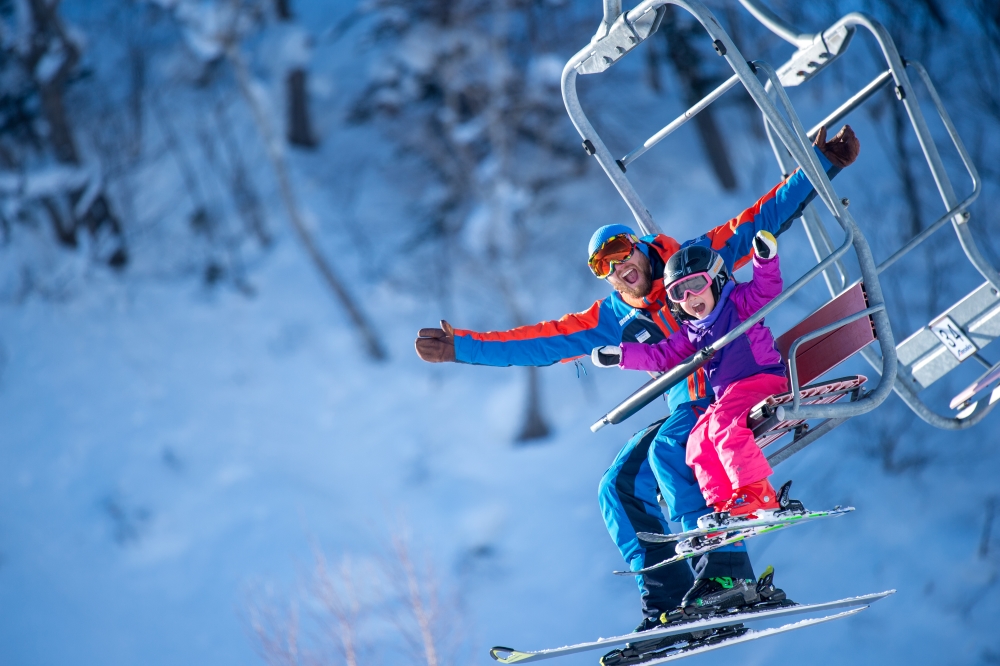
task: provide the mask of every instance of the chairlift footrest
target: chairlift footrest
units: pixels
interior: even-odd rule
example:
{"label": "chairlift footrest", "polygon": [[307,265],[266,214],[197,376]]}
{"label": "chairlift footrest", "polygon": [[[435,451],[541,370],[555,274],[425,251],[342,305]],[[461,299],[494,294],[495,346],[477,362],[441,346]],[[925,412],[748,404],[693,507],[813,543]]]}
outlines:
{"label": "chairlift footrest", "polygon": [[[748,416],[747,424],[754,434],[757,444],[762,448],[774,442],[789,432],[794,432],[797,438],[808,430],[808,424],[803,419],[781,420],[777,418],[775,408],[779,405],[792,403],[791,391],[769,397],[753,408]],[[808,405],[831,404],[841,399],[846,395],[850,395],[852,400],[857,398],[867,378],[861,374],[808,385],[800,390],[801,404]]]}

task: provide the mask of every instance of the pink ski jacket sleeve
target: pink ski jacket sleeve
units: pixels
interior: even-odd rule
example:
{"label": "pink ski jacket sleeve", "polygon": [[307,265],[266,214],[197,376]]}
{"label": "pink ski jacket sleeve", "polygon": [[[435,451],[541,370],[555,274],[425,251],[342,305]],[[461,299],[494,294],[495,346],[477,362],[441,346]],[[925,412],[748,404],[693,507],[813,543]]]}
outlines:
{"label": "pink ski jacket sleeve", "polygon": [[740,320],[744,321],[763,307],[781,293],[783,285],[778,255],[766,260],[762,260],[754,253],[753,258],[753,277],[749,282],[737,284],[729,297],[735,305]]}
{"label": "pink ski jacket sleeve", "polygon": [[655,345],[625,342],[621,344],[622,353],[619,368],[652,371],[666,371],[683,361],[693,354],[696,350],[693,344],[688,340],[686,327]]}

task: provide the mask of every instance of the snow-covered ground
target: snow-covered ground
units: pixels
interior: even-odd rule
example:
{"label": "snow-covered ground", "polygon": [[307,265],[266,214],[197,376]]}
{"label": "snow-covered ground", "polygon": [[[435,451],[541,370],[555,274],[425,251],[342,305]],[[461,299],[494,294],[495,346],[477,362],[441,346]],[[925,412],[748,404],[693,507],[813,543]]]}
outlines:
{"label": "snow-covered ground", "polygon": [[[514,445],[524,400],[524,370],[423,365],[411,351],[414,332],[443,315],[432,299],[383,281],[381,268],[398,246],[390,219],[406,210],[391,182],[393,152],[369,130],[338,125],[345,104],[329,96],[317,122],[325,134],[322,153],[292,156],[297,188],[310,211],[334,211],[345,155],[365,156],[355,228],[333,213],[320,229],[328,248],[345,232],[369,240],[372,251],[339,264],[390,349],[388,363],[370,362],[274,206],[278,245],[250,271],[256,297],[181,281],[113,276],[76,265],[65,299],[0,303],[0,664],[67,665],[259,664],[246,615],[247,598],[263,586],[292,599],[318,548],[330,558],[383,559],[393,530],[408,529],[414,550],[430,558],[448,593],[457,595],[454,622],[467,644],[460,663],[488,664],[492,644],[536,649],[623,633],[640,619],[634,582],[609,575],[622,563],[600,519],[595,491],[601,475],[629,434],[662,413],[655,405],[622,425],[591,434],[588,425],[640,383],[636,375],[561,365],[541,370],[545,414],[555,433],[540,445]],[[776,479],[795,478],[797,495],[810,506],[855,505],[856,513],[755,540],[748,545],[758,571],[773,563],[779,584],[796,600],[814,602],[894,588],[899,592],[856,617],[697,658],[700,663],[923,664],[1000,662],[997,540],[989,536],[987,503],[996,501],[1000,456],[994,449],[996,416],[967,433],[946,434],[910,419],[894,397],[877,412],[855,420],[777,468]],[[541,319],[584,308],[603,292],[583,266],[583,249],[593,228],[628,213],[592,163],[584,176],[559,190],[548,242],[530,250],[539,272],[530,316]],[[680,133],[673,149],[654,154],[636,177],[655,216],[679,239],[689,238],[734,214],[780,177],[763,145],[734,137],[734,144],[763,155],[739,193],[721,196],[700,158],[695,168],[676,158],[700,150],[691,134]],[[864,192],[878,189],[879,167],[860,163],[838,183],[862,223]],[[889,472],[871,448],[895,431],[902,432],[895,464],[919,453],[925,464]],[[802,274],[811,259],[803,233],[794,230],[780,239],[790,275]],[[773,319],[778,332],[823,301],[823,291],[813,289]],[[454,325],[474,326],[488,319],[489,302],[455,305]],[[616,132],[658,104],[644,89]],[[978,283],[965,274],[946,294],[954,299]],[[317,78],[335,80],[348,65],[323,64]],[[580,655],[559,663],[592,664],[598,655]],[[856,125],[864,146],[875,146],[862,123]],[[565,243],[566,251],[549,258],[554,243]],[[849,369],[874,376],[865,366],[852,362]]]}

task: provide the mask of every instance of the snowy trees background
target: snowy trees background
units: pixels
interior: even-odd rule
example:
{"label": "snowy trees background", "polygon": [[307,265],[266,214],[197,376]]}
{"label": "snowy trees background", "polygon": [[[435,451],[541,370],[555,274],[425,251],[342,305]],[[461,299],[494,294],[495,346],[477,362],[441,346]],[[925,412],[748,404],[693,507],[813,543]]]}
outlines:
{"label": "snowy trees background", "polygon": [[[401,642],[385,654],[412,663],[432,663],[407,579],[384,574],[407,560],[389,547],[391,566],[337,574],[342,555],[364,560],[388,540],[385,517],[397,503],[410,507],[416,538],[408,561],[434,560],[451,614],[432,630],[456,628],[461,650],[434,652],[441,664],[483,658],[483,643],[568,641],[634,626],[635,592],[609,579],[617,557],[602,530],[592,489],[633,424],[592,438],[585,426],[640,382],[628,375],[579,378],[572,367],[509,371],[419,365],[410,350],[413,331],[445,317],[460,328],[502,329],[583,309],[605,293],[585,267],[584,248],[594,227],[629,216],[608,181],[582,150],[562,107],[558,80],[564,61],[587,42],[601,18],[599,3],[579,0],[378,0],[332,3],[297,0],[159,0],[113,2],[0,0],[0,408],[4,417],[2,504],[29,508],[0,522],[0,577],[8,575],[6,607],[36,604],[6,626],[70,606],[48,598],[94,579],[141,644],[113,655],[89,646],[106,663],[154,662],[142,647],[164,639],[136,627],[154,627],[168,611],[133,612],[118,597],[148,598],[171,610],[178,645],[237,663],[253,645],[278,663],[369,663],[388,609],[400,610],[415,652]],[[983,448],[992,420],[970,435],[933,432],[894,399],[816,446],[789,470],[818,503],[854,501],[871,522],[778,540],[791,560],[803,548],[838,556],[867,539],[875,573],[846,560],[827,563],[850,594],[893,583],[896,569],[915,580],[911,608],[946,608],[951,628],[988,619],[996,603],[968,610],[941,588],[990,591],[998,578],[992,531],[996,499],[988,477],[998,461]],[[870,11],[891,30],[903,54],[927,65],[985,181],[971,221],[995,265],[1000,174],[994,163],[1000,119],[1000,13],[986,0],[837,0],[770,2],[771,8],[803,29],[819,30],[850,10]],[[733,215],[780,178],[753,106],[736,90],[629,171],[662,227],[685,239]],[[580,81],[584,105],[613,150],[628,151],[728,74],[685,13],[675,10],[654,38],[601,81]],[[936,217],[941,207],[899,105],[888,90],[849,119],[862,139],[862,161],[837,179],[880,259]],[[884,276],[899,339],[979,284],[947,231]],[[808,125],[880,72],[876,55],[860,36],[843,63],[792,96]],[[747,56],[781,63],[792,51],[730,0],[708,2]],[[0,652],[19,664],[38,646],[40,622],[6,632]],[[883,509],[921,507],[926,517],[886,535]],[[831,594],[790,561],[790,585],[813,600]],[[278,578],[272,594],[244,605],[238,591],[253,577]],[[287,581],[304,533],[321,541],[296,582]],[[800,233],[781,239],[795,271],[812,263]],[[985,638],[965,645],[966,664],[997,659]],[[946,401],[970,380],[961,374],[927,392]],[[823,301],[819,291],[799,300],[778,329]],[[915,629],[884,616],[884,632],[906,638]],[[363,579],[356,619],[347,582]],[[959,190],[967,185],[951,152],[944,151]],[[226,637],[198,643],[202,625]],[[190,587],[181,611],[166,602]],[[857,649],[876,653],[861,627]],[[953,542],[927,531],[936,520]],[[516,441],[544,442],[545,447],[511,448]],[[972,534],[972,551],[951,546]]]}

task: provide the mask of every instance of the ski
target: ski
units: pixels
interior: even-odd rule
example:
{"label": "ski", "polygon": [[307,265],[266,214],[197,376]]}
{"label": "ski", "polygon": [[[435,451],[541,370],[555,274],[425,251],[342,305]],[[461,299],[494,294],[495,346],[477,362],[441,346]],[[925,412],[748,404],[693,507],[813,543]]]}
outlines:
{"label": "ski", "polygon": [[621,645],[639,640],[643,641],[702,630],[718,628],[747,622],[813,612],[868,605],[893,594],[895,589],[882,592],[815,604],[797,604],[754,611],[740,612],[736,609],[722,610],[716,615],[687,622],[682,622],[640,633],[634,633],[567,646],[536,651],[522,651],[511,648],[498,646],[491,648],[490,655],[494,660],[504,664],[525,663]]}
{"label": "ski", "polygon": [[696,536],[701,536],[727,530],[742,529],[753,527],[760,527],[786,523],[794,523],[805,522],[817,519],[844,515],[855,510],[854,507],[838,507],[831,510],[819,511],[810,511],[782,516],[776,515],[770,518],[742,520],[736,519],[718,526],[706,528],[700,528],[679,533],[667,534],[640,532],[637,535],[640,540],[649,543],[664,543],[674,541],[679,541]]}
{"label": "ski", "polygon": [[613,571],[616,576],[631,576],[644,574],[672,564],[696,557],[721,547],[733,544],[743,540],[770,533],[789,527],[795,523],[782,523],[773,525],[728,531],[724,538],[711,539],[703,547],[695,548],[644,568],[636,570]]}
{"label": "ski", "polygon": [[[663,535],[643,532],[638,535],[641,540],[649,542],[665,542],[698,538],[702,543],[670,558],[636,571],[613,571],[615,575],[623,576],[640,575],[677,562],[696,557],[721,547],[739,542],[743,540],[770,533],[812,520],[843,515],[854,510],[854,507],[839,508],[829,511],[808,512],[777,518],[743,521],[717,527],[694,530],[678,534]],[[709,538],[702,536],[715,533],[721,536]]]}
{"label": "ski", "polygon": [[721,639],[702,641],[695,641],[688,645],[683,645],[672,646],[663,650],[665,656],[655,656],[650,659],[633,660],[622,664],[622,666],[632,666],[632,664],[641,664],[645,666],[652,666],[692,656],[710,651],[775,635],[851,616],[861,612],[869,607],[867,605],[831,615],[803,620],[777,627],[757,631],[743,628],[735,631],[733,635]]}

